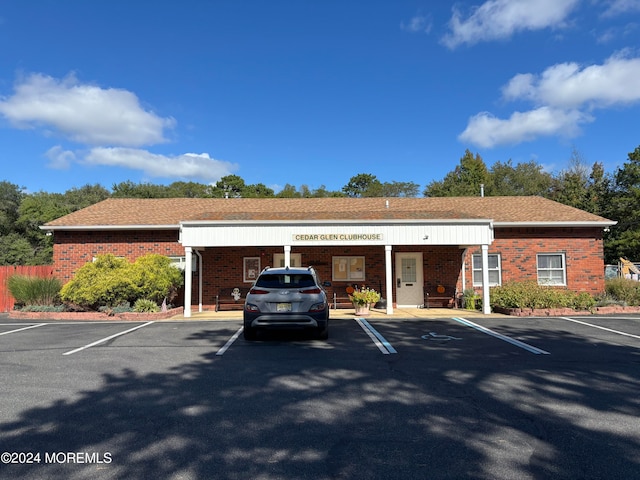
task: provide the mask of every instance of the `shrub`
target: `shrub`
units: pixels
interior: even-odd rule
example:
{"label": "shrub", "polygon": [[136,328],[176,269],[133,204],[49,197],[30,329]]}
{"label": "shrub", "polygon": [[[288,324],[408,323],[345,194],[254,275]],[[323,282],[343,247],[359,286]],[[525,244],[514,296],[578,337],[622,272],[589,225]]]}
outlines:
{"label": "shrub", "polygon": [[156,312],[160,311],[160,307],[153,301],[148,299],[138,299],[135,303],[133,308],[134,312],[143,313],[149,313]]}
{"label": "shrub", "polygon": [[615,278],[613,279],[606,280],[605,285],[605,290],[606,296],[619,303],[621,302],[627,305],[632,306],[640,305],[640,282],[631,279],[621,278]]}
{"label": "shrub", "polygon": [[490,296],[491,296],[492,305],[505,308],[529,308],[533,309],[546,308],[572,308],[582,310],[590,310],[595,306],[596,302],[594,298],[589,294],[585,292],[578,293],[565,289],[544,286],[540,285],[535,282],[511,282],[497,287],[492,287]]}
{"label": "shrub", "polygon": [[170,299],[174,296],[177,289],[183,282],[183,273],[171,265],[170,259],[161,255],[151,254],[139,258],[133,263],[129,263],[126,259],[118,258],[111,254],[97,256],[96,262],[88,263],[79,269],[74,279],[67,283],[61,290],[61,297],[65,301],[89,308],[97,309],[101,305],[113,312],[120,305],[130,304],[141,298],[148,299],[158,303],[166,297]]}
{"label": "shrub", "polygon": [[17,304],[24,305],[54,305],[58,299],[59,293],[62,286],[60,280],[54,277],[33,277],[15,274],[8,278],[7,285],[9,291],[16,301]]}

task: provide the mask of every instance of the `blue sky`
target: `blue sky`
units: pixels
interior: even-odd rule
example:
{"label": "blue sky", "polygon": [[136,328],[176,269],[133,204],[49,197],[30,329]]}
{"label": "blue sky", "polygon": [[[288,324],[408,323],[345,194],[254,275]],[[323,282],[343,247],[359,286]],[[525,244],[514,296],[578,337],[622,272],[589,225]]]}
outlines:
{"label": "blue sky", "polygon": [[612,173],[640,143],[640,0],[491,0],[487,1],[347,0],[167,0],[158,3],[140,0],[33,0],[0,2],[0,156],[4,179],[33,191],[61,192],[88,184],[112,185],[126,180],[164,184],[183,180],[214,184],[220,177],[234,173],[249,183],[262,183],[278,191],[286,184],[339,190],[357,173],[372,173],[381,181],[416,182],[422,188],[453,170],[466,150],[480,154],[487,164],[512,160],[515,164],[532,160],[555,172],[566,168],[574,150],[589,165],[599,161]]}

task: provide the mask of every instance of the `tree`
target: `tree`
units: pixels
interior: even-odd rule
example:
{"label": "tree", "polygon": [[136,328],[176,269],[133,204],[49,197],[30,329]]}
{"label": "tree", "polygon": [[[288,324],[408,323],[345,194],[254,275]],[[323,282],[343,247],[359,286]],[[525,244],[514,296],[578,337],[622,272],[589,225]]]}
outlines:
{"label": "tree", "polygon": [[24,187],[20,187],[7,181],[0,181],[0,235],[6,235],[17,230],[15,224],[19,216],[18,211],[21,202],[24,197]]}
{"label": "tree", "polygon": [[345,196],[354,198],[359,197],[379,197],[383,196],[382,194],[383,184],[377,179],[375,175],[362,173],[352,177],[347,185],[345,185],[341,190],[347,195]]}
{"label": "tree", "polygon": [[628,154],[628,161],[616,170],[614,177],[614,183],[609,200],[608,217],[619,222],[605,239],[606,260],[610,262],[622,256],[634,261],[640,258],[640,200],[640,147],[636,147],[635,151]]}
{"label": "tree", "polygon": [[382,196],[387,197],[417,197],[419,192],[419,185],[413,182],[399,182],[394,181],[390,182],[384,182],[382,185]]}
{"label": "tree", "polygon": [[474,156],[467,148],[464,155],[460,160],[460,164],[455,167],[454,171],[447,174],[442,182],[433,181],[424,189],[424,196],[429,197],[471,196],[479,196],[481,191],[481,184],[488,188],[490,181],[490,175],[484,162],[478,153]]}
{"label": "tree", "polygon": [[547,197],[553,183],[553,177],[544,171],[542,166],[533,161],[520,163],[514,166],[511,159],[504,163],[498,161],[491,167],[490,172],[491,179],[485,191],[487,195],[496,196],[542,196]]}
{"label": "tree", "polygon": [[136,184],[130,181],[127,181],[112,185],[112,197],[117,198],[169,198],[169,191],[167,187],[160,185],[156,185],[148,183],[144,183]]}

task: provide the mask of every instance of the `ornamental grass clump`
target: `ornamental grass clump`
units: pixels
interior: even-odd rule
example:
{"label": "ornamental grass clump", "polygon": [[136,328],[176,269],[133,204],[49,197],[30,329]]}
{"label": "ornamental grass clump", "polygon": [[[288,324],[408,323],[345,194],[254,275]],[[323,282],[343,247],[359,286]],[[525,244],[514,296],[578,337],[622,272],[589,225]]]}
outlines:
{"label": "ornamental grass clump", "polygon": [[36,277],[16,274],[9,277],[7,281],[7,286],[17,305],[26,306],[55,306],[59,299],[59,295],[62,285],[59,279],[52,277]]}
{"label": "ornamental grass clump", "polygon": [[379,293],[374,290],[364,286],[361,287],[363,288],[354,290],[354,292],[349,295],[351,302],[355,305],[372,305],[378,302],[381,297],[380,293]]}
{"label": "ornamental grass clump", "polygon": [[621,303],[628,306],[635,306],[640,305],[640,282],[632,279],[620,278],[613,279],[610,279],[605,282],[605,292],[607,297],[613,301],[611,302]]}

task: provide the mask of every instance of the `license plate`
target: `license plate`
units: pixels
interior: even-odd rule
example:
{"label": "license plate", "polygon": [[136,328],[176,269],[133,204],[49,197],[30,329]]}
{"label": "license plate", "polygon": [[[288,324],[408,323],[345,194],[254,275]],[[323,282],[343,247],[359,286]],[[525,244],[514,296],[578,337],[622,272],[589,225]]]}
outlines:
{"label": "license plate", "polygon": [[278,303],[276,309],[277,312],[287,312],[291,311],[291,303]]}

